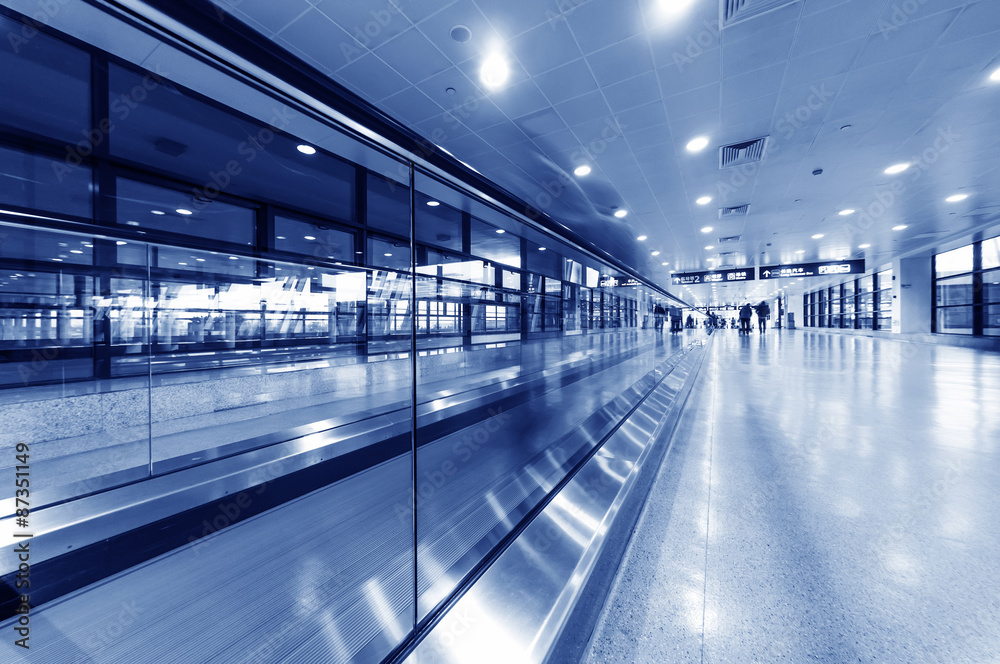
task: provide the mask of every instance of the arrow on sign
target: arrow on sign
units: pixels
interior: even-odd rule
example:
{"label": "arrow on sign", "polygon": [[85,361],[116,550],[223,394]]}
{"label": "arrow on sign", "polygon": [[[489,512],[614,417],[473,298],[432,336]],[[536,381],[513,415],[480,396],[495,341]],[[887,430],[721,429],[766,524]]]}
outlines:
{"label": "arrow on sign", "polygon": [[765,277],[769,277],[771,275],[771,271],[770,270],[766,270],[763,274]]}

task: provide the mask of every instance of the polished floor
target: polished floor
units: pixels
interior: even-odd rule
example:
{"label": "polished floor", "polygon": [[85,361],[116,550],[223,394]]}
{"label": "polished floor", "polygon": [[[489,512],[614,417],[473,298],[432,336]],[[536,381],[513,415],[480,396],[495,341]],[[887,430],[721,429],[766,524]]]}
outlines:
{"label": "polished floor", "polygon": [[585,661],[592,663],[637,662],[806,662],[971,663],[1000,662],[1000,355],[966,349],[797,331],[774,331],[742,337],[732,330],[714,335],[709,355],[622,565]]}

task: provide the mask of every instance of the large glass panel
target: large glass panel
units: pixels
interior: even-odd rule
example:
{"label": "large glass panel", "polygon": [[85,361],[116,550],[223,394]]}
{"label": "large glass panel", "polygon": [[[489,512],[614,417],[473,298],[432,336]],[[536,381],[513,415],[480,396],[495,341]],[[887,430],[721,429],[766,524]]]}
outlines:
{"label": "large glass panel", "polygon": [[216,105],[180,88],[156,73],[138,73],[113,64],[110,69],[110,107],[116,128],[109,135],[110,146],[114,155],[177,175],[195,184],[191,191],[198,201],[211,202],[226,194],[276,202],[285,207],[307,211],[338,220],[354,220],[355,166],[322,151],[306,154],[296,149],[300,142],[283,133],[290,121],[290,113],[276,106],[268,124],[255,121],[234,111]]}
{"label": "large glass panel", "polygon": [[253,245],[255,240],[255,217],[254,210],[215,200],[201,199],[189,192],[183,192],[120,177],[117,181],[116,220],[120,225],[212,239],[234,244]]}
{"label": "large glass panel", "polygon": [[366,204],[367,216],[366,223],[371,227],[405,237],[409,237],[411,224],[410,213],[410,190],[408,186],[397,181],[374,174],[369,173],[367,177],[367,200]]}
{"label": "large glass panel", "polygon": [[973,306],[959,306],[957,307],[942,307],[937,309],[937,333],[964,334],[972,334],[973,330]]}
{"label": "large glass panel", "polygon": [[957,249],[936,255],[935,260],[936,278],[941,278],[953,275],[971,272],[973,269],[973,248],[971,244]]}
{"label": "large glass panel", "polygon": [[477,219],[473,218],[471,222],[471,253],[475,256],[516,268],[521,268],[520,238],[499,228],[490,225]]}
{"label": "large glass panel", "polygon": [[32,154],[0,145],[0,209],[9,207],[68,215],[91,219],[93,210],[92,195],[93,186],[91,169],[85,165],[72,165],[65,160],[38,154]]}
{"label": "large glass panel", "polygon": [[983,334],[989,336],[1000,336],[1000,304],[992,304],[984,307],[983,320],[984,329]]}
{"label": "large glass panel", "polygon": [[92,153],[92,143],[105,139],[110,127],[106,125],[93,134],[89,133],[91,123],[90,70],[90,58],[89,54],[4,16],[0,16],[0,61],[0,124],[69,142],[67,154],[73,162]]}
{"label": "large glass panel", "polygon": [[295,253],[323,260],[333,260],[348,263],[355,263],[355,234],[320,222],[300,220],[284,216],[275,215],[275,249]]}
{"label": "large glass panel", "polygon": [[982,259],[982,269],[986,270],[1000,267],[1000,236],[983,241],[981,245]]}
{"label": "large glass panel", "polygon": [[936,302],[938,306],[947,306],[965,304],[971,304],[973,301],[973,279],[971,275],[948,278],[936,281]]}
{"label": "large glass panel", "polygon": [[991,303],[1000,303],[1000,270],[994,270],[982,273],[983,295],[983,302],[988,304]]}
{"label": "large glass panel", "polygon": [[[17,442],[26,442],[38,453],[32,456],[32,507],[37,507],[146,476],[149,462],[148,366],[145,351],[149,331],[145,265],[116,266],[114,241],[96,237],[0,224],[0,234],[7,237],[0,245],[0,388],[0,449],[9,451]],[[15,457],[12,452],[0,459],[0,470],[7,472]],[[5,499],[13,495],[13,483],[0,494]]]}

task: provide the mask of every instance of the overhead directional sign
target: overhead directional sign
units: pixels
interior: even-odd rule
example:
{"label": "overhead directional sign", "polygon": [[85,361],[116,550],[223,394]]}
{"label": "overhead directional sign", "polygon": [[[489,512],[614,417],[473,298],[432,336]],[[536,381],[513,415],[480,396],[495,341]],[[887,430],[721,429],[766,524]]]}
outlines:
{"label": "overhead directional sign", "polygon": [[865,270],[865,262],[862,258],[857,260],[835,261],[765,266],[758,267],[760,280],[784,278],[824,277],[847,274],[863,274]]}
{"label": "overhead directional sign", "polygon": [[700,272],[676,273],[672,275],[672,283],[675,285],[689,285],[711,283],[730,283],[750,281],[756,280],[753,268],[746,268],[744,269],[720,270]]}

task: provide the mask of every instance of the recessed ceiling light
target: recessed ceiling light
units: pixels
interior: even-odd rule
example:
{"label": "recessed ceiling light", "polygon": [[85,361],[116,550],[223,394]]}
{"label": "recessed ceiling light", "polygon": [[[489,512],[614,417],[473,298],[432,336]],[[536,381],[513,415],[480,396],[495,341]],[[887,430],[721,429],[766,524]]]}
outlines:
{"label": "recessed ceiling light", "polygon": [[302,153],[308,155],[312,155],[316,153],[316,149],[312,146],[304,144],[297,145],[297,150]]}
{"label": "recessed ceiling light", "polygon": [[581,177],[585,176],[591,173],[591,167],[587,165],[582,165],[574,168],[574,174]]}
{"label": "recessed ceiling light", "polygon": [[702,234],[703,233],[708,233],[712,232],[713,228],[714,227],[706,226],[701,229]]}
{"label": "recessed ceiling light", "polygon": [[815,234],[811,236],[813,240],[814,239],[820,239],[824,237],[824,234]]}
{"label": "recessed ceiling light", "polygon": [[546,247],[539,247],[538,250],[541,251],[546,251]]}
{"label": "recessed ceiling light", "polygon": [[316,237],[315,236],[307,235],[308,236],[304,236],[304,239],[308,241],[312,241],[316,240]]}
{"label": "recessed ceiling light", "polygon": [[661,266],[666,266],[670,264],[667,262],[663,262],[662,261]]}
{"label": "recessed ceiling light", "polygon": [[796,250],[796,252],[794,253],[800,254],[805,253],[805,250],[803,250],[799,249],[801,250]]}
{"label": "recessed ceiling light", "polygon": [[431,207],[436,207],[440,205],[440,202],[433,200],[429,201],[427,201],[427,205]]}
{"label": "recessed ceiling light", "polygon": [[905,229],[909,227],[908,226],[904,224],[900,224],[900,225],[895,226],[891,229],[895,231],[900,231]]}
{"label": "recessed ceiling light", "polygon": [[704,196],[697,199],[696,203],[700,205],[706,205],[712,201],[712,198],[709,196]]}
{"label": "recessed ceiling light", "polygon": [[853,209],[844,209],[839,212],[839,215],[843,216],[847,216],[855,213],[857,211]]}
{"label": "recessed ceiling light", "polygon": [[75,250],[70,250],[70,253],[75,254],[81,254],[85,253],[81,250],[77,250],[73,249]]}
{"label": "recessed ceiling light", "polygon": [[907,163],[901,163],[888,167],[890,168],[885,169],[885,173],[891,175],[901,173],[905,171],[909,168],[911,164]]}
{"label": "recessed ceiling light", "polygon": [[64,260],[60,258],[53,258],[50,260],[57,262],[61,262]]}
{"label": "recessed ceiling light", "polygon": [[993,72],[990,77],[990,80],[997,82],[1000,82],[1000,68],[999,68]]}
{"label": "recessed ceiling light", "polygon": [[495,89],[504,85],[508,78],[510,72],[509,67],[504,57],[499,53],[493,53],[486,58],[480,70],[480,79],[485,86],[490,89]]}
{"label": "recessed ceiling light", "polygon": [[236,256],[229,256],[229,260],[238,260],[238,257]]}
{"label": "recessed ceiling light", "polygon": [[199,262],[204,262],[207,260],[203,258],[196,258],[196,261]]}
{"label": "recessed ceiling light", "polygon": [[450,34],[453,40],[460,43],[468,42],[471,38],[471,31],[466,25],[456,25],[451,29]]}
{"label": "recessed ceiling light", "polygon": [[187,262],[179,262],[178,265],[185,266],[189,265],[188,264]]}
{"label": "recessed ceiling light", "polygon": [[384,253],[384,256],[387,257],[392,257],[392,253]]}
{"label": "recessed ceiling light", "polygon": [[710,250],[714,249],[714,247],[713,245],[709,245],[705,247],[705,250]]}
{"label": "recessed ceiling light", "polygon": [[947,197],[946,200],[948,202],[959,202],[964,200],[968,198],[968,194],[957,194]]}
{"label": "recessed ceiling light", "polygon": [[504,234],[506,230],[502,229],[496,229],[495,233],[496,232],[498,234]]}
{"label": "recessed ceiling light", "polygon": [[636,238],[639,242],[644,241],[648,238],[647,237],[646,235],[641,235]]}
{"label": "recessed ceiling light", "polygon": [[628,215],[628,211],[624,209],[619,209],[613,214],[617,218],[623,218]]}
{"label": "recessed ceiling light", "polygon": [[867,243],[859,245],[859,249],[866,249],[870,247],[871,245]]}
{"label": "recessed ceiling light", "polygon": [[189,210],[181,208],[182,209],[176,209],[175,212],[181,215],[185,215],[185,216],[194,214],[193,213],[193,212]]}
{"label": "recessed ceiling light", "polygon": [[160,210],[151,210],[151,213],[155,215],[161,216],[166,214],[166,213]]}
{"label": "recessed ceiling light", "polygon": [[651,254],[652,256],[656,256],[660,255],[661,252],[659,251],[652,251]]}
{"label": "recessed ceiling light", "polygon": [[119,246],[122,246],[127,244],[127,242],[122,241],[118,241],[115,243]]}
{"label": "recessed ceiling light", "polygon": [[686,149],[691,152],[698,152],[704,149],[708,144],[710,140],[706,137],[702,136],[693,139],[686,144]]}

